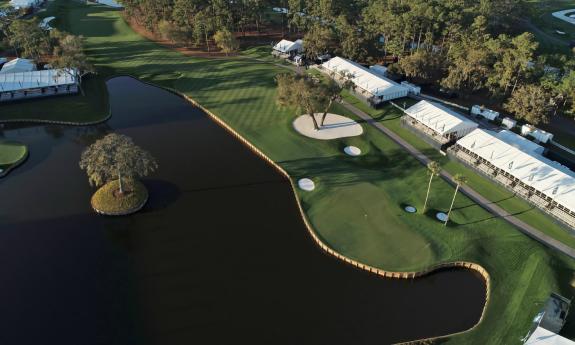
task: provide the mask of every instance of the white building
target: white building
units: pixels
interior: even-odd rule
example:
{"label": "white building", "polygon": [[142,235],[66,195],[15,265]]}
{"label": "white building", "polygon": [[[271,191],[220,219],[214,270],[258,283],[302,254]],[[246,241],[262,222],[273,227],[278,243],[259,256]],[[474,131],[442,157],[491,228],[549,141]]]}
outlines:
{"label": "white building", "polygon": [[42,0],[11,0],[10,3],[11,6],[17,9],[24,9],[34,7],[40,5],[42,2]]}
{"label": "white building", "polygon": [[45,70],[37,71],[0,74],[0,102],[5,102],[25,99],[77,93],[79,88],[78,85],[78,76],[75,70],[61,70]]}
{"label": "white building", "polygon": [[502,121],[502,125],[505,127],[509,129],[512,129],[516,127],[517,123],[516,121],[511,118],[507,117],[505,117]]}
{"label": "white building", "polygon": [[494,120],[498,118],[500,113],[483,107],[478,105],[474,105],[473,107],[472,105],[471,112],[472,114],[481,116],[489,120]]}
{"label": "white building", "polygon": [[373,104],[377,104],[399,98],[406,97],[409,91],[408,89],[393,81],[377,74],[370,70],[354,62],[338,57],[334,57],[321,65],[325,70],[338,76],[343,72],[348,73],[351,77],[351,81],[356,85],[356,92],[358,92]]}
{"label": "white building", "polygon": [[37,69],[36,64],[31,60],[19,58],[7,62],[3,65],[1,71],[0,69],[0,74],[27,72],[35,71]]}
{"label": "white building", "polygon": [[382,65],[373,65],[368,68],[371,70],[371,71],[381,76],[386,77],[387,75],[387,67],[386,67]]}
{"label": "white building", "polygon": [[303,40],[299,39],[294,42],[288,40],[282,39],[281,41],[276,44],[273,48],[273,54],[288,55],[295,55],[303,52]]}
{"label": "white building", "polygon": [[526,341],[523,345],[575,345],[575,342],[561,336],[541,327],[537,327],[535,330]]}
{"label": "white building", "polygon": [[442,105],[423,100],[404,111],[407,116],[407,122],[411,125],[431,136],[437,141],[443,144],[462,137],[479,127],[477,123],[468,119],[464,116]]}
{"label": "white building", "polygon": [[408,89],[410,94],[416,95],[420,95],[421,93],[421,87],[418,86],[414,84],[410,83],[406,81],[402,81],[401,84],[402,86],[407,88]]}
{"label": "white building", "polygon": [[549,160],[542,156],[537,145],[529,144],[522,138],[508,134],[503,135],[483,129],[477,129],[461,139],[450,149],[456,156],[480,171],[486,174],[551,215],[562,221],[568,225],[575,228],[575,173],[555,162]]}

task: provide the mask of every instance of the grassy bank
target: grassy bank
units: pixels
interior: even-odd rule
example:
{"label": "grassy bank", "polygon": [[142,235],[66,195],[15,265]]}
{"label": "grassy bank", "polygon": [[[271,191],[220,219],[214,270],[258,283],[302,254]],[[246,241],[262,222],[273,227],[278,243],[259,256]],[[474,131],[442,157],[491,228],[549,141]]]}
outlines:
{"label": "grassy bank", "polygon": [[[59,18],[57,25],[76,34],[85,35],[88,52],[96,65],[108,75],[129,74],[155,84],[177,90],[193,98],[216,114],[282,166],[295,178],[310,177],[317,181],[317,191],[299,194],[309,218],[321,238],[340,253],[374,266],[389,270],[421,270],[434,263],[459,260],[475,262],[488,269],[492,279],[492,294],[483,322],[473,331],[446,340],[451,344],[514,344],[526,333],[534,316],[552,290],[570,297],[573,293],[570,283],[575,263],[528,238],[502,220],[495,218],[463,196],[458,196],[452,225],[445,228],[430,215],[409,215],[401,210],[404,203],[422,207],[427,181],[426,169],[385,136],[370,126],[364,125],[365,133],[362,137],[326,142],[321,142],[299,136],[292,130],[293,110],[278,108],[275,104],[274,75],[285,70],[273,64],[245,59],[204,60],[187,57],[159,46],[138,36],[122,20],[118,11],[100,6],[87,6],[69,1],[55,0],[47,13]],[[431,210],[445,210],[454,191],[446,182],[435,180],[430,203]],[[357,158],[346,157],[341,150],[348,144],[359,146],[366,154]],[[566,332],[575,332],[575,317],[570,317]],[[351,116],[345,109],[338,105],[331,111]]]}
{"label": "grassy bank", "polygon": [[0,176],[5,171],[14,167],[19,164],[25,159],[28,154],[28,150],[26,145],[20,143],[9,141],[0,141]]}

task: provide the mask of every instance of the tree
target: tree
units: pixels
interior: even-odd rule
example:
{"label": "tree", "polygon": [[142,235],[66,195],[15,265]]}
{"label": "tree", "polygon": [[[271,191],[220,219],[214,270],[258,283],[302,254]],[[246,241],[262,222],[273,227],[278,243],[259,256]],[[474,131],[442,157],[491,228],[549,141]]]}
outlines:
{"label": "tree", "polygon": [[330,41],[332,40],[332,34],[329,28],[316,23],[309,30],[303,39],[304,43],[304,49],[306,54],[309,58],[314,59],[326,53],[328,49]]}
{"label": "tree", "polygon": [[446,226],[449,220],[450,214],[453,208],[456,197],[459,190],[459,189],[462,185],[467,183],[467,179],[464,175],[460,174],[456,174],[453,179],[453,180],[456,184],[456,188],[453,197],[452,202],[450,207],[445,221],[444,226]]}
{"label": "tree", "polygon": [[291,74],[280,74],[276,76],[276,82],[278,86],[276,100],[277,104],[282,107],[287,107],[292,106],[301,111],[303,110],[312,119],[315,131],[320,129],[315,116],[318,109],[325,109],[327,101],[325,96],[321,94],[316,83],[308,77],[298,76]]}
{"label": "tree", "polygon": [[47,54],[50,49],[50,44],[49,37],[45,30],[41,29],[37,20],[15,20],[8,26],[8,39],[11,46],[19,53],[21,57],[39,60],[41,56]]}
{"label": "tree", "polygon": [[55,41],[52,55],[50,62],[53,67],[62,69],[68,72],[76,74],[73,70],[77,71],[80,78],[89,73],[93,73],[95,70],[93,65],[89,62],[87,57],[84,52],[82,43],[83,37],[69,34],[55,29],[51,31],[50,37]]}
{"label": "tree", "polygon": [[118,179],[120,195],[124,194],[122,179],[125,178],[131,179],[146,176],[157,169],[158,165],[156,161],[151,154],[137,146],[133,143],[132,139],[124,135],[112,133],[99,140],[84,150],[81,156],[80,164],[80,168],[86,171],[90,184],[97,187],[101,186],[114,179]]}
{"label": "tree", "polygon": [[216,32],[214,36],[214,40],[219,48],[227,55],[231,52],[237,51],[239,45],[234,35],[227,29],[223,29]]}
{"label": "tree", "polygon": [[335,74],[332,74],[326,84],[321,86],[321,92],[323,92],[324,102],[326,105],[320,124],[320,129],[324,126],[324,122],[327,117],[328,112],[333,103],[337,101],[341,101],[341,92],[345,89],[355,89],[355,85],[352,80],[353,75],[351,73],[344,71],[340,71],[341,84],[335,80],[336,76]]}
{"label": "tree", "polygon": [[504,104],[504,108],[508,111],[514,114],[517,118],[525,120],[532,124],[537,125],[541,123],[548,123],[550,118],[548,96],[544,88],[538,85],[530,84],[518,88],[512,95],[508,101]]}
{"label": "tree", "polygon": [[429,180],[428,187],[424,204],[423,209],[423,213],[425,213],[429,195],[430,193],[430,189],[433,178],[439,175],[441,171],[441,167],[438,162],[434,161],[431,161],[431,162],[427,164],[428,173],[430,174],[430,178]]}

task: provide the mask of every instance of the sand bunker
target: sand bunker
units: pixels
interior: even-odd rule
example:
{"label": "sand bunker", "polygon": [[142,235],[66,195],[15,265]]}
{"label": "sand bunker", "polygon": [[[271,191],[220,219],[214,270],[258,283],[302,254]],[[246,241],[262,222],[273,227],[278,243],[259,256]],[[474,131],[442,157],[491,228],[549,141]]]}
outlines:
{"label": "sand bunker", "polygon": [[315,188],[315,184],[312,180],[307,178],[303,178],[298,181],[298,184],[299,188],[305,191],[313,191]]}
{"label": "sand bunker", "polygon": [[[293,126],[296,131],[301,134],[308,137],[321,140],[331,140],[341,138],[358,136],[363,134],[363,129],[360,124],[349,118],[339,115],[329,113],[323,126],[319,130],[315,130],[312,118],[308,115],[303,115],[295,119],[293,123]],[[315,117],[318,123],[321,123],[322,113],[316,113]]]}
{"label": "sand bunker", "polygon": [[362,151],[358,147],[352,146],[348,146],[344,148],[344,152],[348,155],[353,157],[361,155]]}

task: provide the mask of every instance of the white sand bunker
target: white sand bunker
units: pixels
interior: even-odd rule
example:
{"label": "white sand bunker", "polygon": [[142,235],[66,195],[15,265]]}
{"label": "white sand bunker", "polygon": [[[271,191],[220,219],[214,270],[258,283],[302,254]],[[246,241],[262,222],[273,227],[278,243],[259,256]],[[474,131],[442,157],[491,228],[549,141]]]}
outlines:
{"label": "white sand bunker", "polygon": [[[360,124],[349,118],[334,114],[329,113],[327,116],[323,126],[319,130],[315,130],[312,118],[308,115],[303,115],[295,119],[293,123],[294,129],[301,134],[311,138],[323,140],[331,140],[341,138],[358,136],[363,134],[363,129]],[[320,124],[323,114],[319,113],[314,114],[318,124]]]}
{"label": "white sand bunker", "polygon": [[443,212],[439,212],[436,214],[436,218],[442,222],[445,222],[447,219],[447,214]]}
{"label": "white sand bunker", "polygon": [[358,147],[352,146],[348,146],[344,148],[344,151],[347,155],[356,157],[357,156],[361,155],[362,151]]}
{"label": "white sand bunker", "polygon": [[299,188],[305,191],[313,191],[315,188],[315,184],[312,180],[307,178],[303,178],[298,181],[298,184]]}

